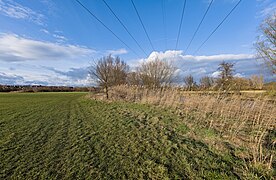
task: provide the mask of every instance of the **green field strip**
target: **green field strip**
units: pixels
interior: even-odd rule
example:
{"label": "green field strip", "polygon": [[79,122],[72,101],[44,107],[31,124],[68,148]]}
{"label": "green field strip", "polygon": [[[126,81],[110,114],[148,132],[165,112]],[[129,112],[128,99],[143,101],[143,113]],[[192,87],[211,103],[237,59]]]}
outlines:
{"label": "green field strip", "polygon": [[[228,154],[220,153],[201,141],[195,139],[188,135],[191,130],[186,126],[185,122],[189,116],[180,118],[169,110],[146,105],[118,102],[109,103],[87,99],[84,93],[35,93],[33,94],[20,94],[0,95],[1,100],[0,105],[4,106],[4,102],[9,102],[9,113],[1,112],[0,117],[4,119],[0,125],[1,130],[0,145],[0,179],[238,179],[244,176],[244,162]],[[25,103],[16,104],[19,100]],[[0,108],[7,111],[7,107]]]}

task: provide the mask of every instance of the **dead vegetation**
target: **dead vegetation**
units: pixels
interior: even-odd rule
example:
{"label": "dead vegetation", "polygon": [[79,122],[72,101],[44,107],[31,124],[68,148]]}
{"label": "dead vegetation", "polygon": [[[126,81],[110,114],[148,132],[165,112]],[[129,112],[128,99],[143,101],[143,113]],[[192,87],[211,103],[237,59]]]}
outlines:
{"label": "dead vegetation", "polygon": [[150,104],[164,108],[169,108],[171,109],[180,116],[190,120],[186,123],[192,128],[204,127],[214,131],[224,140],[228,142],[236,149],[235,154],[256,167],[261,166],[270,169],[276,168],[275,155],[276,137],[275,133],[276,129],[276,101],[262,97],[263,98],[246,98],[243,96],[233,94],[231,95],[223,93],[203,93],[197,94],[184,92],[176,88],[162,88],[152,89],[135,86],[128,86],[124,85],[113,87],[110,91],[110,101],[123,101]]}

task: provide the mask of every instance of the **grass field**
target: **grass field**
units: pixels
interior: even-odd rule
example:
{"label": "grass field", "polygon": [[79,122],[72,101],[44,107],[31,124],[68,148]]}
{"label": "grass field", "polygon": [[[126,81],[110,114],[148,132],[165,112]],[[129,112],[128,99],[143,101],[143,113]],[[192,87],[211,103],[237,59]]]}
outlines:
{"label": "grass field", "polygon": [[[153,106],[118,102],[110,103],[91,100],[86,98],[84,93],[36,93],[24,94],[19,93],[15,94],[0,94],[0,179],[79,179],[148,179],[236,179],[240,178],[255,179],[261,178],[272,179],[274,175],[265,173],[260,170],[248,167],[244,161],[238,158],[230,151],[218,151],[207,145],[204,141],[200,140],[200,136],[214,138],[219,137],[216,133],[207,129],[201,129],[194,133],[186,126],[185,121],[167,109],[158,109]],[[197,134],[197,139],[189,134]]]}

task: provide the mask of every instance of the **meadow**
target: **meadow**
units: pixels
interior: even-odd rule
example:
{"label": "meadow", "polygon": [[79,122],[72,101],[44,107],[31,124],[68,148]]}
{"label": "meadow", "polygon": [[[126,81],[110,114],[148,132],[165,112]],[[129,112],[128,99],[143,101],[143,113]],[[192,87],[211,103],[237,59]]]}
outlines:
{"label": "meadow", "polygon": [[[186,112],[178,114],[175,109],[168,107],[160,107],[149,104],[144,104],[132,102],[111,102],[88,99],[87,93],[4,93],[0,95],[0,179],[274,179],[275,171],[266,168],[251,165],[246,159],[237,154],[242,153],[244,149],[239,149],[234,146],[218,131],[214,122],[210,126],[210,122],[202,121],[208,126],[200,126],[200,123],[190,126],[198,117],[194,111],[191,115]],[[220,145],[220,149],[210,143],[214,142]],[[228,119],[235,117],[229,115]]]}

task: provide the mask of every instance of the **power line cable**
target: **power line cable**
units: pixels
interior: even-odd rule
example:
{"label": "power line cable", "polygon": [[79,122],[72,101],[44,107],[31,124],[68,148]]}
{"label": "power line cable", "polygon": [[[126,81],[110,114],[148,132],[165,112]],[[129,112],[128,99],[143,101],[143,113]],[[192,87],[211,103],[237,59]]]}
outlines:
{"label": "power line cable", "polygon": [[75,1],[82,7],[94,18],[100,23],[108,30],[122,43],[133,52],[134,52],[134,54],[138,56],[140,59],[140,56],[131,48],[118,36],[106,25],[95,15],[85,6],[78,0]]}
{"label": "power line cable", "polygon": [[150,38],[144,25],[142,20],[136,7],[133,1],[134,0],[131,0],[133,6],[135,10],[141,24],[145,32],[148,39],[153,50],[154,52],[155,50],[155,49]]}
{"label": "power line cable", "polygon": [[185,51],[186,53],[192,43],[194,39],[202,24],[211,6],[214,0],[211,0],[211,1],[208,6],[207,10],[205,11],[204,15],[201,20],[198,26],[197,27],[196,31],[194,33],[187,47],[184,52],[185,55]]}
{"label": "power line cable", "polygon": [[240,0],[232,9],[227,15],[219,24],[212,32],[207,38],[199,47],[193,54],[193,55],[197,53],[202,47],[210,38],[218,29],[225,21],[237,7],[241,2],[243,0]]}
{"label": "power line cable", "polygon": [[147,54],[145,51],[134,37],[130,32],[128,29],[120,19],[115,13],[109,5],[105,0],[102,0],[104,3],[108,8],[111,12],[116,18],[119,22],[124,28],[131,37],[142,51],[143,51],[143,52],[146,56]]}
{"label": "power line cable", "polygon": [[166,19],[166,13],[165,6],[165,2],[166,1],[162,0],[162,7],[163,21],[164,34],[165,38],[165,46],[167,50],[167,34]]}
{"label": "power line cable", "polygon": [[184,14],[186,5],[186,0],[185,0],[183,5],[181,19],[179,28],[177,38],[175,49],[177,49],[180,35],[181,30],[183,21]]}

